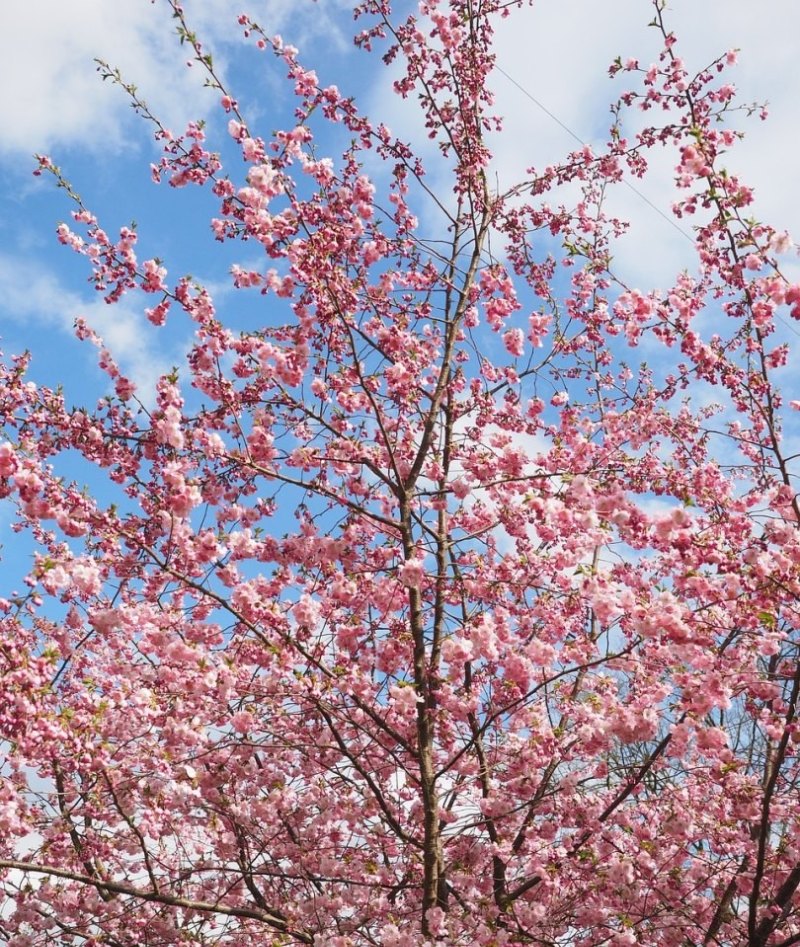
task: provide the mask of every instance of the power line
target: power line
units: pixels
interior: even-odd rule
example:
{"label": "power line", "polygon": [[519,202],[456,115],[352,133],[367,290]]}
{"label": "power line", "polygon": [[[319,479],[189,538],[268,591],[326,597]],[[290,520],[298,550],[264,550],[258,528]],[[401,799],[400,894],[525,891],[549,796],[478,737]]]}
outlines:
{"label": "power line", "polygon": [[[579,135],[523,86],[501,67],[495,64],[494,68],[500,73],[552,120],[571,136],[577,143],[583,146],[586,142]],[[642,192],[625,178],[621,178],[622,183],[626,186],[678,232],[694,245],[695,239],[667,215]],[[800,332],[777,312],[774,317],[795,335],[800,336]]]}
{"label": "power line", "polygon": [[[495,69],[504,76],[542,111],[564,130],[580,145],[584,145],[585,141],[572,129],[563,122],[549,109],[523,86],[503,69],[495,64]],[[694,238],[682,228],[655,204],[640,190],[633,185],[626,179],[622,178],[622,183],[626,186],[678,232],[694,245]]]}

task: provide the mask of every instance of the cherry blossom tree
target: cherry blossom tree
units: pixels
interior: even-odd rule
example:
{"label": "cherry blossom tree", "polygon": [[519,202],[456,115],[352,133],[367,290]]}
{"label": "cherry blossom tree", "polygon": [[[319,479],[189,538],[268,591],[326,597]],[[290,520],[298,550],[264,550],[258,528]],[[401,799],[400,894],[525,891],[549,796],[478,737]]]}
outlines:
{"label": "cherry blossom tree", "polygon": [[[800,288],[781,272],[790,237],[749,217],[752,193],[724,164],[737,138],[729,53],[694,75],[681,60],[658,1],[652,10],[664,47],[654,66],[619,60],[610,69],[625,84],[604,147],[582,148],[508,188],[497,188],[490,147],[502,125],[492,106],[493,31],[501,17],[518,15],[523,0],[424,0],[410,16],[379,0],[359,3],[356,44],[395,69],[395,93],[417,106],[439,155],[422,157],[335,86],[323,87],[297,51],[243,16],[239,27],[289,78],[297,110],[289,126],[270,135],[249,122],[175,0],[168,0],[184,43],[216,92],[239,156],[224,166],[199,123],[175,137],[110,67],[164,147],[155,180],[207,189],[217,208],[211,227],[219,242],[247,244],[230,279],[261,315],[258,324],[236,332],[203,286],[139,252],[134,228],[109,236],[49,157],[39,161],[76,204],[58,239],[84,257],[105,300],[141,299],[143,326],[183,321],[194,334],[186,363],[159,381],[152,402],[138,392],[92,326],[79,320],[76,334],[95,348],[110,387],[96,408],[71,409],[62,392],[29,381],[27,355],[2,364],[0,492],[34,551],[24,595],[2,599],[0,865],[5,893],[0,940],[11,947],[185,945],[518,945],[787,946],[800,943],[800,771],[798,757],[800,507],[780,416],[795,406],[774,381],[789,358],[792,320],[800,318]],[[608,195],[625,176],[644,176],[652,152],[673,154],[678,194],[673,213],[693,232],[694,263],[665,290],[628,285],[611,257],[625,224],[607,212]],[[92,490],[69,478],[77,458],[94,469]],[[343,134],[344,153],[320,154],[325,129]]]}

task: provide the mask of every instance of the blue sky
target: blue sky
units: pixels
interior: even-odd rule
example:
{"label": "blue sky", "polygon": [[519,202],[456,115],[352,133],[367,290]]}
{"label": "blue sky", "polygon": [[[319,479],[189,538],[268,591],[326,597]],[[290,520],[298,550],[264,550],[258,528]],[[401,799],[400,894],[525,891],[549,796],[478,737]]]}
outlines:
{"label": "blue sky", "polygon": [[[141,299],[127,299],[109,308],[86,282],[87,264],[55,241],[54,227],[69,216],[72,206],[50,177],[33,178],[34,152],[50,153],[110,235],[135,219],[140,233],[139,258],[162,257],[173,276],[189,273],[206,283],[221,303],[229,290],[227,272],[234,257],[211,238],[208,223],[216,208],[212,195],[189,188],[179,192],[151,184],[149,165],[160,155],[148,125],[132,113],[125,92],[99,77],[93,59],[98,56],[121,68],[153,110],[177,134],[190,119],[209,119],[211,136],[226,143],[224,114],[216,106],[218,96],[203,88],[198,69],[185,69],[186,51],[179,46],[167,5],[128,0],[113,4],[80,0],[73,4],[42,3],[38,24],[31,24],[29,9],[15,0],[0,10],[0,36],[7,69],[14,71],[19,92],[0,119],[6,130],[0,149],[4,185],[0,190],[0,330],[6,354],[30,347],[34,354],[33,376],[40,382],[63,383],[76,399],[88,392],[94,357],[89,347],[72,342],[72,325],[77,314],[85,316],[118,356],[121,367],[139,382],[144,396],[160,373],[181,362],[188,340],[176,332],[154,332],[143,317]],[[286,116],[289,103],[274,63],[244,47],[232,4],[188,4],[188,15],[208,41],[226,77],[238,87],[236,95],[255,121],[268,121],[276,104]],[[329,66],[356,55],[343,35],[330,43],[330,33],[324,45]],[[320,46],[325,17],[309,25],[300,24],[297,32],[312,48]],[[270,12],[269,18],[279,28],[293,19]],[[244,52],[246,69],[237,69],[236,62]],[[279,12],[289,4],[270,4]]]}
{"label": "blue sky", "polygon": [[[0,9],[0,56],[9,90],[0,104],[0,167],[0,333],[6,353],[30,346],[35,353],[35,377],[78,387],[86,381],[93,353],[70,342],[74,316],[84,313],[120,354],[121,365],[145,384],[180,359],[186,341],[173,334],[149,334],[142,324],[139,300],[107,310],[86,283],[86,266],[53,239],[54,226],[69,214],[69,204],[47,178],[32,178],[32,152],[49,152],[111,233],[134,218],[139,225],[142,257],[160,255],[174,275],[188,272],[209,282],[221,305],[228,295],[226,271],[233,258],[207,237],[207,221],[215,207],[200,195],[151,185],[147,166],[157,153],[148,128],[132,114],[123,92],[98,77],[93,60],[96,55],[121,68],[164,122],[177,131],[191,118],[210,118],[212,139],[223,136],[223,116],[177,44],[166,3],[143,0],[39,0],[34,18],[27,0],[5,0]],[[688,63],[699,67],[731,46],[741,47],[740,63],[733,75],[743,100],[771,101],[770,122],[747,121],[748,135],[731,164],[757,189],[757,212],[780,227],[800,233],[800,192],[795,178],[800,71],[795,68],[796,38],[800,33],[800,7],[792,0],[776,0],[758,8],[743,0],[674,0],[667,13]],[[499,32],[498,59],[503,69],[585,140],[603,137],[614,86],[604,77],[607,64],[618,54],[649,62],[656,50],[648,0],[541,0]],[[377,64],[351,48],[349,5],[341,0],[186,0],[185,10],[235,90],[252,123],[270,129],[276,113],[286,116],[289,102],[273,63],[245,51],[235,19],[242,9],[295,44],[326,82],[334,81],[357,96],[363,108],[411,138],[418,128],[412,110],[400,108]],[[497,143],[496,171],[501,184],[512,184],[527,164],[547,165],[574,145],[564,131],[501,74],[494,83],[507,129]],[[633,221],[633,234],[621,245],[617,258],[633,282],[643,287],[665,284],[686,259],[689,243],[631,191],[616,189],[617,209]],[[639,188],[667,214],[671,199],[671,159]]]}
{"label": "blue sky", "polygon": [[[82,314],[105,339],[123,370],[136,381],[145,402],[158,375],[183,362],[191,330],[182,322],[158,332],[145,320],[140,296],[108,308],[87,282],[88,266],[55,240],[55,227],[72,209],[49,177],[33,178],[33,152],[49,153],[111,234],[136,219],[141,259],[160,256],[174,278],[188,272],[209,286],[225,319],[235,327],[253,303],[232,292],[227,272],[233,261],[245,262],[241,248],[223,248],[211,238],[207,222],[217,209],[211,195],[191,188],[178,191],[152,185],[148,165],[159,156],[149,127],[132,113],[124,92],[97,76],[94,56],[119,66],[160,118],[177,133],[189,119],[208,118],[212,148],[226,145],[225,118],[196,68],[188,71],[164,0],[38,0],[34,19],[29,0],[5,0],[0,7],[0,58],[8,91],[0,102],[0,345],[7,355],[29,347],[34,355],[32,377],[42,384],[64,385],[69,403],[93,403],[106,389],[91,347],[73,340],[72,321]],[[795,0],[775,0],[758,8],[743,0],[674,0],[667,14],[689,66],[699,68],[731,47],[741,48],[740,63],[732,73],[743,102],[770,100],[770,122],[741,119],[748,136],[735,151],[730,166],[757,189],[757,214],[800,237],[800,190],[796,181],[800,72],[795,66],[800,7]],[[235,18],[242,11],[299,47],[303,61],[315,67],[324,83],[334,82],[356,96],[362,109],[406,138],[418,137],[419,126],[414,110],[399,104],[377,59],[352,49],[350,4],[340,0],[185,0],[185,9],[255,130],[289,125],[292,103],[274,61],[243,44]],[[649,0],[541,0],[498,31],[498,62],[504,70],[586,142],[604,138],[608,123],[608,104],[620,89],[605,78],[608,65],[618,55],[650,63],[658,49]],[[498,110],[506,116],[505,133],[496,140],[495,170],[501,186],[514,184],[525,166],[550,164],[575,146],[568,134],[503,75],[495,76]],[[632,231],[617,250],[617,262],[629,282],[645,289],[667,285],[691,256],[691,243],[632,191],[616,188],[614,210],[632,220]],[[636,186],[668,215],[672,198],[672,157],[654,160],[652,178]]]}
{"label": "blue sky", "polygon": [[[72,208],[48,177],[33,178],[34,152],[49,153],[111,234],[136,219],[140,237],[140,258],[160,256],[174,278],[189,271],[209,287],[224,318],[233,325],[252,316],[253,301],[231,291],[227,270],[242,251],[214,243],[207,226],[216,204],[208,193],[153,186],[148,165],[159,156],[149,127],[131,113],[125,94],[96,75],[94,56],[120,67],[163,121],[177,132],[191,119],[208,118],[211,143],[226,143],[225,119],[196,70],[187,70],[165,2],[142,0],[0,0],[0,60],[4,89],[0,109],[0,346],[7,356],[28,347],[33,353],[32,378],[45,385],[64,385],[69,403],[91,405],[106,389],[106,379],[96,370],[94,349],[73,339],[73,319],[82,315],[103,335],[124,372],[136,381],[145,402],[158,375],[183,362],[190,331],[182,320],[159,332],[144,319],[142,297],[128,298],[107,308],[87,282],[87,264],[57,242],[54,229]],[[748,136],[732,155],[731,167],[757,190],[756,213],[800,239],[800,188],[798,178],[800,71],[797,67],[800,5],[796,0],[673,0],[667,14],[688,64],[698,69],[731,47],[741,47],[740,64],[732,73],[744,102],[770,100],[770,121],[743,120]],[[357,97],[362,109],[410,139],[420,130],[412,109],[400,107],[376,61],[352,49],[347,1],[327,0],[183,0],[188,19],[197,27],[256,131],[288,123],[292,103],[271,58],[251,53],[240,41],[235,19],[241,10],[301,48],[302,60],[316,68],[324,83],[333,82]],[[609,104],[618,89],[606,77],[607,66],[618,55],[649,63],[658,51],[649,0],[541,0],[498,32],[498,64],[584,141],[605,137]],[[501,186],[511,186],[527,165],[547,166],[575,146],[569,135],[504,76],[495,77],[498,111],[506,116],[505,132],[496,142],[495,170]],[[632,231],[617,250],[617,260],[629,282],[645,289],[667,285],[691,256],[691,243],[632,191],[617,188],[615,210],[632,221]],[[672,201],[672,157],[654,164],[654,175],[636,186],[667,215]],[[4,562],[3,594],[29,563],[25,550]],[[0,507],[0,544],[11,545],[7,508]],[[796,334],[793,359],[785,378],[800,377]],[[785,271],[800,280],[795,256]]]}

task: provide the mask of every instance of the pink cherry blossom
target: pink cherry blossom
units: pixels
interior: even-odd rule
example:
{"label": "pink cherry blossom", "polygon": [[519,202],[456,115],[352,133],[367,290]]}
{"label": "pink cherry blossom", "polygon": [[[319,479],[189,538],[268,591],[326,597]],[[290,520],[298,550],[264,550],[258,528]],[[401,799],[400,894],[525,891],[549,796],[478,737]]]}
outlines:
{"label": "pink cherry blossom", "polygon": [[425,576],[425,572],[423,564],[418,560],[411,560],[404,563],[399,572],[399,579],[402,584],[410,588],[419,588]]}
{"label": "pink cherry blossom", "polygon": [[506,349],[512,356],[519,357],[524,354],[524,335],[521,329],[516,328],[509,330],[504,334],[503,339]]}
{"label": "pink cherry blossom", "polygon": [[[75,321],[75,344],[88,345],[102,382],[77,406],[27,353],[0,357],[0,479],[6,588],[0,590],[0,863],[2,940],[13,946],[186,944],[429,947],[784,945],[800,943],[798,786],[800,782],[800,521],[795,338],[785,327],[800,314],[800,288],[786,267],[793,238],[756,218],[752,187],[737,177],[737,144],[747,111],[738,107],[729,51],[694,73],[660,1],[650,7],[657,47],[651,61],[620,57],[609,68],[622,86],[605,134],[507,182],[491,150],[505,141],[496,103],[499,20],[521,25],[521,0],[355,1],[358,50],[391,70],[392,91],[417,113],[400,138],[360,109],[358,70],[311,69],[299,51],[242,14],[235,77],[253,56],[270,89],[268,116],[251,89],[237,97],[177,0],[163,0],[183,50],[213,92],[220,114],[175,134],[110,70],[157,138],[153,180],[205,189],[213,238],[227,246],[201,260],[208,287],[157,258],[161,235],[104,229],[59,167],[40,156],[35,174],[51,175],[75,208],[54,239],[78,257],[105,303],[140,315],[142,336],[156,348],[180,337],[185,355],[147,391],[123,375],[124,355],[88,314]],[[635,274],[616,261],[627,223],[613,215],[618,183],[647,175],[653,159],[675,169],[675,214],[695,256],[660,287],[644,285],[657,242],[644,235]]]}

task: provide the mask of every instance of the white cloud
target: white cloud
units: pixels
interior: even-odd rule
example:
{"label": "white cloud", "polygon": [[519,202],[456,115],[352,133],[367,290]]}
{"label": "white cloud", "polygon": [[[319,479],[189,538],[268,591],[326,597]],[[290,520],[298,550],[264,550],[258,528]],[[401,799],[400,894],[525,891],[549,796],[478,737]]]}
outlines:
{"label": "white cloud", "polygon": [[[211,99],[200,96],[201,71],[185,69],[186,50],[178,47],[167,3],[141,0],[37,0],[5,0],[0,7],[0,55],[15,92],[0,99],[0,151],[20,155],[71,143],[97,151],[122,148],[126,116],[130,113],[124,94],[98,78],[93,60],[97,56],[119,66],[168,124],[176,128],[210,107]],[[800,89],[800,72],[795,69],[796,40],[800,27],[800,7],[792,0],[774,0],[754,13],[746,0],[674,0],[666,13],[668,24],[676,30],[682,53],[692,66],[700,67],[731,46],[742,47],[740,65],[731,73],[745,100],[771,100],[772,120],[766,125],[751,121],[748,139],[736,150],[735,164],[758,189],[759,207],[770,218],[800,220],[800,193],[792,185],[792,155],[800,133],[794,116]],[[605,4],[585,0],[542,0],[501,22],[497,37],[498,64],[583,139],[603,138],[608,122],[607,107],[616,87],[604,77],[609,62],[619,54],[649,62],[657,52],[657,33],[646,26],[653,13],[647,0],[614,0]],[[496,167],[502,183],[512,183],[527,164],[543,166],[574,145],[568,134],[503,76],[494,77],[499,111],[506,116],[506,132],[499,141]],[[325,68],[325,50],[350,46],[350,0],[328,0],[312,4],[303,0],[252,0],[240,4],[270,31],[284,31],[289,41],[308,46],[307,61]],[[235,21],[241,5],[228,0],[190,0],[185,5],[188,19],[225,67],[241,37]],[[406,124],[402,109],[381,93],[372,102],[374,115]],[[668,224],[648,210],[649,227],[669,241]],[[646,192],[668,211],[661,174],[662,189]],[[629,192],[630,201],[622,194],[622,206],[646,206]]]}
{"label": "white cloud", "polygon": [[[497,65],[508,75],[496,72],[490,81],[496,96],[496,113],[504,117],[503,133],[492,137],[492,177],[501,192],[524,179],[526,167],[545,168],[579,146],[570,131],[583,143],[604,143],[611,120],[609,106],[632,82],[629,76],[611,82],[606,71],[616,56],[637,58],[644,67],[658,59],[660,34],[648,25],[654,14],[649,0],[539,0],[498,23],[496,38]],[[747,137],[732,150],[728,167],[757,192],[754,213],[773,225],[800,235],[800,189],[796,188],[793,157],[800,142],[795,106],[800,97],[800,70],[795,69],[796,37],[800,31],[800,6],[791,0],[777,0],[754,11],[746,0],[673,0],[665,12],[665,23],[678,37],[677,52],[695,72],[732,48],[740,48],[739,63],[728,71],[728,80],[737,85],[739,104],[770,101],[770,119],[765,123],[738,113],[731,118],[733,126],[744,131]],[[631,233],[614,248],[617,269],[632,281],[649,287],[670,285],[676,272],[693,262],[692,221],[674,222],[670,209],[677,196],[673,185],[675,153],[658,149],[650,153],[651,173],[642,181],[630,181],[640,195],[623,184],[609,189],[606,210],[631,222]],[[368,112],[387,121],[395,132],[420,144],[422,157],[430,162],[428,182],[446,203],[451,183],[436,158],[436,146],[427,141],[415,102],[400,102],[391,90],[392,75],[386,73],[370,94]],[[661,116],[646,112],[643,117],[658,123]],[[568,200],[565,193],[551,202]],[[437,222],[434,214],[424,224]]]}
{"label": "white cloud", "polygon": [[[790,0],[780,0],[760,6],[756,16],[746,0],[673,0],[665,12],[665,22],[678,38],[677,52],[695,72],[732,47],[741,49],[738,65],[727,73],[739,91],[739,103],[770,101],[770,120],[766,123],[736,115],[732,123],[746,132],[746,139],[733,149],[729,168],[756,189],[755,214],[777,226],[800,234],[800,193],[795,184],[792,157],[800,139],[795,107],[800,95],[800,72],[795,68],[796,38],[800,29],[800,6]],[[605,139],[610,120],[608,105],[626,85],[606,79],[608,65],[618,56],[637,58],[644,67],[657,60],[659,33],[646,25],[653,17],[652,5],[644,0],[614,0],[608,3],[593,3],[588,0],[539,0],[532,8],[507,19],[498,31],[498,65],[586,143]],[[505,133],[497,139],[497,169],[502,183],[514,184],[526,166],[546,167],[577,145],[568,132],[501,74],[493,80],[498,97],[498,112],[505,116]],[[617,260],[626,269],[650,283],[663,283],[692,257],[692,245],[640,197],[621,185],[612,192],[609,208],[632,221],[632,234],[617,248]],[[674,156],[652,153],[652,176],[633,185],[669,217],[675,196],[672,184]],[[691,220],[683,228],[691,231]]]}
{"label": "white cloud", "polygon": [[[138,396],[147,404],[153,400],[157,378],[184,361],[183,349],[175,346],[163,349],[164,336],[158,335],[147,322],[142,308],[125,299],[110,307],[98,298],[88,303],[79,295],[66,289],[53,274],[35,267],[21,258],[0,254],[0,297],[3,301],[2,312],[4,318],[23,326],[35,359],[37,343],[50,349],[63,344],[67,337],[74,340],[73,328],[76,317],[82,316],[104,340],[123,373],[137,384]],[[84,344],[87,359],[91,362],[95,358],[93,349]],[[70,376],[66,374],[60,380],[69,386]],[[53,335],[53,330],[65,340],[59,343]],[[80,376],[80,365],[75,365],[75,373]]]}
{"label": "white cloud", "polygon": [[100,0],[72,0],[68,3],[49,0],[32,5],[24,0],[7,0],[0,8],[0,54],[7,75],[13,77],[14,94],[5,94],[0,105],[0,123],[3,127],[2,150],[10,153],[46,151],[57,145],[78,144],[94,151],[117,151],[128,103],[118,90],[100,80],[93,59],[98,56],[121,68],[126,75],[140,86],[143,97],[155,93],[169,120],[186,119],[184,100],[196,98],[201,76],[171,68],[175,44],[169,30],[164,30],[164,16],[148,3],[125,0],[111,4]]}
{"label": "white cloud", "polygon": [[[185,69],[186,53],[177,45],[167,3],[142,0],[36,0],[5,0],[0,6],[0,56],[17,92],[0,98],[0,151],[15,156],[69,144],[96,150],[124,147],[125,116],[131,113],[123,94],[97,77],[92,59],[98,55],[119,66],[169,124],[177,129],[214,100],[201,95],[201,71]],[[740,64],[730,72],[744,101],[771,99],[772,119],[764,125],[756,120],[744,123],[749,135],[734,151],[730,163],[757,192],[757,213],[800,236],[800,190],[795,185],[791,160],[800,134],[794,117],[800,93],[800,71],[794,68],[800,8],[793,0],[774,0],[755,15],[746,0],[674,0],[666,14],[690,67],[700,67],[730,47],[741,46]],[[658,53],[657,32],[646,27],[653,11],[648,0],[537,0],[532,9],[520,11],[501,23],[497,36],[498,64],[582,139],[603,138],[609,119],[607,106],[621,85],[605,79],[607,66],[616,55],[634,55],[647,64]],[[234,20],[242,7],[270,31],[282,31],[288,40],[308,48],[304,59],[325,74],[325,50],[349,47],[353,23],[344,12],[351,8],[350,0],[236,0],[185,0],[186,15],[222,65],[233,62],[240,34]],[[547,165],[576,145],[569,135],[503,75],[493,78],[498,111],[506,116],[504,134],[497,139],[495,165],[501,185],[514,183],[527,165]],[[633,221],[633,232],[614,251],[623,273],[642,285],[665,285],[691,257],[691,244],[631,190],[617,186],[612,197],[612,209]],[[388,73],[383,82],[361,90],[373,117],[386,119],[398,133],[420,140],[418,120],[389,91]],[[656,155],[652,180],[634,183],[668,216],[672,198],[672,157]],[[139,325],[140,315],[122,306],[108,332],[121,338],[128,352],[147,351],[129,326]],[[64,303],[62,289],[38,270],[24,292],[29,300],[32,288],[52,302]],[[38,242],[23,221],[14,230],[15,241]],[[346,78],[354,90],[365,78],[355,72]],[[432,214],[427,222],[440,229],[440,215]],[[95,304],[100,322],[108,316],[101,304]],[[154,361],[142,355],[141,374]],[[139,129],[130,139],[143,141]],[[434,172],[429,181],[442,184]],[[359,55],[360,67],[369,63]]]}
{"label": "white cloud", "polygon": [[[97,57],[120,69],[125,80],[133,83],[160,119],[177,132],[190,120],[203,117],[215,99],[201,94],[204,76],[198,68],[186,69],[190,49],[179,45],[167,3],[136,0],[5,0],[0,5],[0,53],[8,88],[0,99],[0,154],[29,156],[33,152],[47,152],[60,146],[76,145],[93,152],[116,152],[126,145],[124,132],[130,111],[125,94],[98,76],[94,61]],[[350,5],[342,0],[327,0],[323,6],[294,0],[254,0],[240,4],[225,0],[189,0],[184,4],[187,20],[213,54],[224,75],[231,44],[243,43],[237,15],[248,7],[254,19],[270,32],[287,29],[289,41],[311,43],[324,37],[327,45],[342,49],[350,40],[336,24],[336,14]]]}

